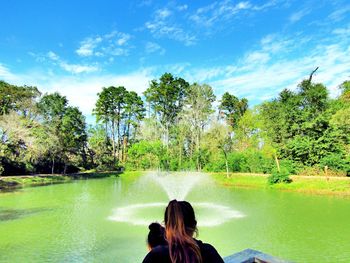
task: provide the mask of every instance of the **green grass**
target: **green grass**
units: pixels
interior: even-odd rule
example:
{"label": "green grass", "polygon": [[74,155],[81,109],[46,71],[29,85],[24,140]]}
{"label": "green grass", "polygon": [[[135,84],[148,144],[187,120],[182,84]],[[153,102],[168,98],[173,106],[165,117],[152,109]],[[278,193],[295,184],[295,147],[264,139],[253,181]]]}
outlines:
{"label": "green grass", "polygon": [[237,173],[231,173],[229,174],[229,178],[227,178],[226,173],[222,172],[218,172],[220,173],[209,173],[217,182],[221,184],[226,186],[237,187],[248,187],[259,188],[263,188],[267,187],[267,177],[262,175],[245,174]]}
{"label": "green grass", "polygon": [[350,178],[344,177],[307,177],[293,176],[291,177],[292,181],[291,183],[282,183],[271,185],[267,184],[267,176],[263,175],[245,174],[234,173],[230,173],[229,178],[226,177],[226,173],[210,173],[217,183],[229,187],[239,187],[269,189],[273,189],[287,191],[299,192],[316,194],[337,195],[350,196]]}

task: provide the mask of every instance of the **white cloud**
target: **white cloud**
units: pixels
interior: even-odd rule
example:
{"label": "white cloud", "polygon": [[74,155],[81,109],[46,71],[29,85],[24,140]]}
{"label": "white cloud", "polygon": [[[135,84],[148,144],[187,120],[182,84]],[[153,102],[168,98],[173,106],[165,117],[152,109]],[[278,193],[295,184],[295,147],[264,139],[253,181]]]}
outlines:
{"label": "white cloud", "polygon": [[338,37],[346,38],[350,37],[350,25],[346,26],[348,27],[341,28],[337,28],[332,31],[333,34],[338,35]]}
{"label": "white cloud", "polygon": [[187,46],[194,45],[197,40],[195,35],[185,31],[181,26],[173,22],[172,18],[174,14],[168,8],[165,8],[156,10],[151,21],[147,21],[145,24],[145,28],[149,30],[155,38],[166,38],[178,41],[183,43]]}
{"label": "white cloud", "polygon": [[346,5],[348,6],[343,6],[340,8],[332,12],[328,17],[331,21],[338,22],[342,20],[347,16],[345,15],[349,15],[350,11],[350,5]]}
{"label": "white cloud", "polygon": [[67,96],[71,104],[73,104],[81,109],[84,114],[91,114],[93,108],[97,99],[97,93],[101,92],[102,87],[107,87],[112,85],[117,86],[124,86],[128,90],[137,92],[140,96],[148,87],[149,81],[153,78],[147,70],[142,70],[123,75],[114,75],[110,74],[90,77],[86,78],[74,77],[70,77],[60,78],[47,84],[47,86],[50,90],[50,92],[58,91]]}
{"label": "white cloud", "polygon": [[62,69],[70,73],[75,74],[86,73],[90,73],[95,72],[99,70],[99,66],[95,65],[77,64],[69,63],[61,59],[55,52],[51,51],[50,51],[47,53],[45,58],[47,58],[52,61],[54,65],[57,65]]}
{"label": "white cloud", "polygon": [[170,16],[171,15],[171,11],[169,9],[165,8],[161,9],[156,10],[155,15],[157,20],[162,20]]}
{"label": "white cloud", "polygon": [[74,64],[70,64],[62,61],[59,65],[60,65],[60,67],[66,71],[74,74],[87,73],[95,72],[99,70],[100,69],[96,66],[86,65]]}
{"label": "white cloud", "polygon": [[50,59],[55,61],[59,60],[59,56],[55,53],[53,51],[49,51],[47,54],[47,55]]}
{"label": "white cloud", "polygon": [[183,11],[188,9],[188,5],[186,4],[178,6],[177,5],[177,9],[180,11]]}
{"label": "white cloud", "polygon": [[[49,93],[58,92],[68,98],[70,105],[77,106],[86,115],[91,115],[97,99],[97,93],[101,92],[102,87],[107,87],[112,85],[117,86],[124,86],[127,90],[136,92],[141,96],[144,91],[148,88],[149,81],[154,78],[151,71],[146,69],[133,72],[126,74],[109,74],[89,75],[85,76],[75,75],[66,76],[62,75],[50,75],[45,72],[27,72],[24,74],[18,74],[10,72],[7,68],[0,64],[0,78],[12,84],[21,85],[30,85],[37,86],[40,91]],[[72,67],[80,72],[81,68],[70,65],[67,67]]]}
{"label": "white cloud", "polygon": [[[294,90],[297,89],[297,85],[305,78],[318,66],[319,69],[314,76],[313,81],[320,82],[326,85],[332,97],[339,95],[338,85],[350,77],[350,48],[348,38],[341,36],[330,35],[328,39],[316,40],[316,44],[305,41],[303,35],[288,36],[279,36],[275,34],[264,37],[260,42],[260,47],[247,53],[232,64],[219,66],[220,67],[186,69],[185,78],[190,81],[205,82],[211,85],[214,89],[216,95],[220,96],[226,91],[241,97],[247,97],[255,104],[269,98],[276,97],[282,89],[287,88]],[[343,28],[339,28],[336,32],[341,33],[347,32],[347,27]],[[300,49],[308,50],[303,54],[299,52]],[[294,53],[296,49],[298,53]]]}
{"label": "white cloud", "polygon": [[239,2],[227,0],[217,1],[205,6],[198,8],[195,13],[190,16],[190,19],[198,25],[202,27],[211,27],[218,23],[226,22],[233,19],[238,17],[241,13],[246,12],[255,12],[260,11],[276,6],[279,1],[276,0],[270,1],[262,5],[255,5],[248,1],[241,1]]}
{"label": "white cloud", "polygon": [[163,55],[165,53],[165,49],[163,48],[158,44],[154,42],[147,42],[145,46],[145,49],[146,53],[153,53],[157,52],[161,55]]}
{"label": "white cloud", "polygon": [[[339,42],[332,44],[320,44],[307,55],[295,58],[290,57],[287,52],[285,57],[277,57],[272,53],[268,56],[272,56],[268,63],[264,64],[254,64],[252,68],[245,65],[251,56],[258,58],[261,54],[257,51],[252,51],[243,61],[242,65],[237,67],[231,76],[218,76],[216,79],[209,82],[216,90],[217,93],[222,94],[225,90],[238,95],[253,98],[256,102],[264,99],[266,94],[277,96],[278,92],[285,88],[296,89],[301,80],[308,77],[312,70],[318,65],[319,69],[312,80],[323,83],[329,88],[331,96],[336,96],[339,92],[337,86],[349,77],[350,57],[347,55],[350,51],[350,47],[343,42]],[[262,42],[266,45],[266,41]]]}
{"label": "white cloud", "polygon": [[262,52],[258,51],[256,51],[248,54],[245,59],[245,63],[249,64],[253,64],[255,65],[259,64],[263,64],[267,63],[270,59],[270,55],[267,53]]}
{"label": "white cloud", "polygon": [[310,10],[308,9],[303,9],[293,13],[289,18],[289,20],[291,23],[295,23],[302,19],[303,17],[310,13]]}
{"label": "white cloud", "polygon": [[102,36],[89,37],[80,42],[80,47],[75,51],[79,56],[86,57],[96,56],[97,57],[101,57],[109,55],[116,56],[129,55],[129,49],[128,42],[131,38],[131,35],[121,32],[117,31],[113,31],[109,33]]}
{"label": "white cloud", "polygon": [[11,81],[15,80],[16,79],[15,75],[11,73],[9,69],[7,67],[0,63],[0,80]]}
{"label": "white cloud", "polygon": [[82,41],[80,46],[76,51],[76,53],[80,56],[87,57],[85,56],[90,56],[94,55],[94,50],[102,40],[102,38],[98,36],[99,37],[92,38],[88,38]]}
{"label": "white cloud", "polygon": [[127,42],[131,37],[130,35],[122,33],[120,36],[121,37],[117,40],[117,44],[120,46],[125,45]]}

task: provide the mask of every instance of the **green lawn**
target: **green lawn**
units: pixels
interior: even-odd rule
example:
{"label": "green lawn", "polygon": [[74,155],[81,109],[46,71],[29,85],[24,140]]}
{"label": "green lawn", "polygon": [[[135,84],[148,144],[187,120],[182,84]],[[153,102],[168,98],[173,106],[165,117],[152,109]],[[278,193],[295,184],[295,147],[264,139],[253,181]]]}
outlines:
{"label": "green lawn", "polygon": [[230,173],[229,179],[226,177],[226,173],[210,173],[215,180],[220,184],[224,185],[228,187],[249,187],[254,188],[275,189],[287,191],[303,192],[308,193],[320,194],[339,195],[350,196],[350,177],[311,177],[291,176],[292,182],[290,183],[283,183],[272,185],[268,185],[266,175],[262,175],[235,173]]}

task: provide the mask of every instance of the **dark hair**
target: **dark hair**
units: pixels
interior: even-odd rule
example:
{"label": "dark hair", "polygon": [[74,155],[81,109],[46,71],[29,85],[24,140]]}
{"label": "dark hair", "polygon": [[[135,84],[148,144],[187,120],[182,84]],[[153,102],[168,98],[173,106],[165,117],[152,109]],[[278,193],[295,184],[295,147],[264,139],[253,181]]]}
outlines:
{"label": "dark hair", "polygon": [[201,263],[202,261],[201,255],[199,247],[197,243],[193,237],[194,233],[197,233],[197,222],[195,218],[195,214],[193,209],[190,203],[183,201],[171,200],[169,203],[165,211],[164,219],[165,223],[166,234],[166,238],[168,242],[170,258],[172,263]]}
{"label": "dark hair", "polygon": [[154,223],[156,222],[149,224],[149,231],[150,229],[147,239],[148,245],[152,248],[153,248],[160,245],[167,245],[167,242],[165,238],[165,228],[158,223]]}

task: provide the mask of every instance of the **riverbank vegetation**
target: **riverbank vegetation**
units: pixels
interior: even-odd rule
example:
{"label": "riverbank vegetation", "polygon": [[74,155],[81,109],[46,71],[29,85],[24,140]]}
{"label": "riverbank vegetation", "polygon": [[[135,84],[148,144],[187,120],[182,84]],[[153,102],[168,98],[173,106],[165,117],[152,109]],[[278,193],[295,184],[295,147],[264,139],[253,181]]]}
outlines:
{"label": "riverbank vegetation", "polygon": [[[97,172],[89,171],[82,173],[76,173],[67,175],[57,174],[43,174],[39,175],[11,176],[6,176],[0,177],[0,190],[6,190],[4,191],[30,186],[40,186],[54,184],[64,183],[71,182],[72,180],[100,178],[113,177],[119,176],[120,172]],[[133,178],[134,174],[140,175],[138,173],[128,173],[128,177]]]}
{"label": "riverbank vegetation", "polygon": [[285,184],[268,184],[268,176],[263,174],[232,173],[231,172],[227,178],[226,173],[221,172],[217,173],[209,173],[217,183],[226,187],[268,189],[312,194],[323,195],[327,195],[350,196],[350,177],[336,177],[314,176],[297,176],[299,175],[290,176],[291,183]]}
{"label": "riverbank vegetation", "polygon": [[72,173],[92,169],[99,171],[118,170],[124,167],[129,170],[148,170],[152,169],[177,170],[193,170],[213,172],[241,172],[271,174],[270,183],[287,182],[290,174],[337,176],[350,175],[350,81],[344,81],[339,87],[339,97],[330,98],[328,89],[322,84],[312,82],[313,71],[308,78],[304,80],[293,90],[285,89],[275,98],[250,108],[248,98],[237,98],[234,87],[219,97],[215,96],[212,87],[206,84],[190,83],[169,73],[165,73],[157,80],[152,80],[142,97],[122,86],[104,87],[96,98],[96,104],[93,113],[96,117],[96,124],[87,126],[85,117],[77,107],[70,106],[66,97],[58,93],[43,94],[35,87],[13,85],[0,80],[0,173],[6,175],[48,173]]}

